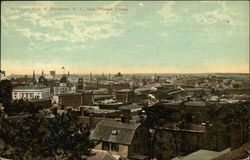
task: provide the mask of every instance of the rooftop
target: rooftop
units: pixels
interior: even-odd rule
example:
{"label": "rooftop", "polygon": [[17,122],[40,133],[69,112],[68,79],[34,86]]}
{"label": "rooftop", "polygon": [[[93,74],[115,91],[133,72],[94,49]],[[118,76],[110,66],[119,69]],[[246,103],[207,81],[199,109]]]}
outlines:
{"label": "rooftop", "polygon": [[44,88],[50,89],[48,87],[40,86],[29,85],[25,86],[18,86],[13,89],[46,89]]}
{"label": "rooftop", "polygon": [[[100,122],[99,122],[96,127],[94,131],[92,133],[90,137],[94,140],[101,140],[101,141],[117,143],[121,144],[130,145],[136,129],[142,124],[138,123],[124,123],[116,121],[108,120],[104,120]],[[115,130],[116,134],[112,134]]]}
{"label": "rooftop", "polygon": [[188,155],[183,157],[177,157],[171,160],[212,160],[212,159],[221,155],[229,151],[231,149],[222,150],[224,151],[219,152],[207,150],[200,149],[202,150],[199,150]]}
{"label": "rooftop", "polygon": [[87,160],[116,160],[111,154],[106,151],[93,149],[92,148],[91,153],[94,153],[95,155],[88,157]]}

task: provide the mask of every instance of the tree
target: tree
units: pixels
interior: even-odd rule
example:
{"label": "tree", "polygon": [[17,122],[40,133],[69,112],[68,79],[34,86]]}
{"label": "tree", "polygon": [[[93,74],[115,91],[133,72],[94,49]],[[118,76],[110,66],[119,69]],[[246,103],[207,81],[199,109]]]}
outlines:
{"label": "tree", "polygon": [[38,113],[38,111],[39,109],[34,106],[31,102],[22,100],[22,99],[18,100],[15,100],[10,103],[5,105],[4,107],[4,111],[8,116],[12,116],[24,114],[29,114]]}
{"label": "tree", "polygon": [[8,80],[1,80],[0,83],[0,103],[4,104],[2,105],[4,106],[9,105],[11,103],[12,95],[12,88],[13,88],[10,81]]}
{"label": "tree", "polygon": [[52,114],[46,115],[43,113],[37,114],[24,118],[20,121],[11,120],[7,118],[3,118],[3,122],[6,127],[2,127],[0,134],[0,139],[4,142],[4,146],[1,150],[0,154],[4,157],[7,158],[24,160],[25,159],[46,159],[63,160],[65,157],[69,160],[82,160],[88,156],[92,156],[90,151],[95,145],[89,138],[90,133],[89,129],[85,127],[81,124],[77,122],[77,117],[69,113],[65,113],[59,114],[55,109]]}

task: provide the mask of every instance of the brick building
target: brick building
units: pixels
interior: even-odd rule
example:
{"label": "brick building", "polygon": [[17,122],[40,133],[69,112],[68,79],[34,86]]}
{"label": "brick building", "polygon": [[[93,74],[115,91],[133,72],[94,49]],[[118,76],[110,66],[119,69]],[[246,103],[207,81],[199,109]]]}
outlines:
{"label": "brick building", "polygon": [[77,93],[67,94],[63,94],[58,96],[59,98],[59,105],[63,107],[70,107],[77,108],[77,110],[79,106],[84,105],[92,105],[93,103],[93,98],[92,100],[93,95],[90,91],[89,93]]}
{"label": "brick building", "polygon": [[116,91],[116,100],[117,102],[132,103],[134,102],[134,96],[135,98],[134,93],[134,91],[129,89],[124,89]]}

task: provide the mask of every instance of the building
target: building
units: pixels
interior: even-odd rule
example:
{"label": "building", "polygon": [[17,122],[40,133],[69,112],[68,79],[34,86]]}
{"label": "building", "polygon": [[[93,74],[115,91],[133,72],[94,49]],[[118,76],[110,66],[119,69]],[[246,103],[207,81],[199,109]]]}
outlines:
{"label": "building", "polygon": [[31,85],[35,85],[37,83],[34,75],[34,71],[33,73],[33,77],[29,77],[26,75],[23,77],[13,79],[15,78],[13,78],[12,77],[11,82],[14,87],[17,86]]}
{"label": "building", "polygon": [[84,89],[84,87],[83,78],[78,78],[77,87],[77,91],[80,91]]}
{"label": "building", "polygon": [[163,103],[162,103],[165,107],[170,109],[182,111],[189,112],[198,113],[202,113],[208,110],[211,105],[209,105],[205,102],[201,101],[175,101],[177,102]]}
{"label": "building", "polygon": [[38,79],[38,83],[41,85],[48,86],[48,80],[44,77],[44,73],[42,70],[42,74]]}
{"label": "building", "polygon": [[32,99],[27,101],[30,102],[35,108],[40,109],[50,109],[52,106],[52,101],[51,100],[37,99]]}
{"label": "building", "polygon": [[54,95],[69,94],[76,92],[76,88],[77,87],[73,86],[73,84],[69,82],[66,76],[64,76],[60,79],[59,83],[55,84],[54,89]]}
{"label": "building", "polygon": [[50,75],[51,75],[54,80],[56,76],[56,71],[50,71]]}
{"label": "building", "polygon": [[46,87],[36,86],[17,86],[19,87],[15,87],[12,91],[12,99],[15,100],[22,99],[26,100],[35,99],[43,99],[47,100],[50,99],[50,88]]}
{"label": "building", "polygon": [[93,141],[100,142],[95,148],[96,149],[109,151],[112,155],[116,155],[120,156],[121,159],[125,158],[134,159],[146,159],[148,158],[150,142],[150,134],[149,132],[142,124],[138,123],[127,122],[123,121],[121,122],[109,120],[104,120],[100,122],[99,122],[90,137]]}
{"label": "building", "polygon": [[116,91],[116,100],[117,102],[132,103],[134,102],[134,91],[129,89],[124,89]]}
{"label": "building", "polygon": [[199,150],[190,154],[186,155],[187,156],[177,157],[171,160],[213,160],[213,159],[222,155],[228,152],[231,149],[226,149],[222,151],[218,152],[217,151],[213,151],[201,149],[202,150]]}
{"label": "building", "polygon": [[88,92],[90,93],[76,93],[66,94],[58,95],[59,99],[59,105],[63,107],[72,107],[78,109],[79,106],[86,105],[91,105],[93,104],[93,100],[92,96],[93,98],[92,92]]}

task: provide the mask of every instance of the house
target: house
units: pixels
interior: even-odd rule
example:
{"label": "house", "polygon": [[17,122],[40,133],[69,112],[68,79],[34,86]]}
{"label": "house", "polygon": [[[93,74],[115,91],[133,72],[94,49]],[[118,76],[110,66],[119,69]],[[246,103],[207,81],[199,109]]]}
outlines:
{"label": "house", "polygon": [[146,159],[148,158],[150,141],[150,134],[149,132],[142,124],[138,123],[134,123],[123,120],[121,122],[117,121],[109,120],[104,120],[100,122],[99,122],[96,127],[93,131],[90,137],[93,140],[99,144],[95,147],[95,149],[108,151],[113,155],[119,155],[121,159],[122,158],[139,159]]}
{"label": "house", "polygon": [[35,86],[29,85],[31,86],[19,86],[14,88],[12,92],[12,99],[14,100],[25,99],[23,100],[38,99],[43,99],[48,100],[50,97],[50,88],[46,87],[39,86]]}

